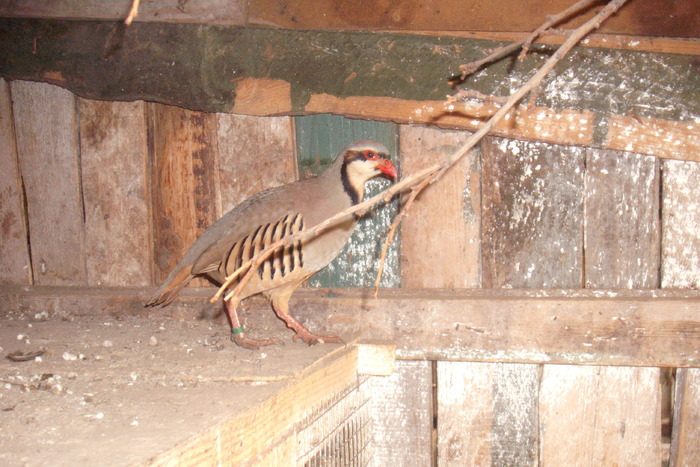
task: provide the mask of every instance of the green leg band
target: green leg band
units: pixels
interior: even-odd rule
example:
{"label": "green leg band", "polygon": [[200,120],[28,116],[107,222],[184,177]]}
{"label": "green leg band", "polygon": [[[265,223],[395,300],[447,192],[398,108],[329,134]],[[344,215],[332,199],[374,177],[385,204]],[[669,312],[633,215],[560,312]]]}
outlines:
{"label": "green leg band", "polygon": [[245,327],[241,326],[237,328],[232,328],[232,330],[231,330],[233,334],[239,334],[244,332],[244,328]]}

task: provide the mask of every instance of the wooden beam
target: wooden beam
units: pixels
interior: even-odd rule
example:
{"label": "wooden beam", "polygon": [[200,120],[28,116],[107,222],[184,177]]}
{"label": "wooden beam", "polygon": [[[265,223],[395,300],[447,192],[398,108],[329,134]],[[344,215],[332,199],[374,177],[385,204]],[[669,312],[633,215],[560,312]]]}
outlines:
{"label": "wooden beam", "polygon": [[[0,76],[8,79],[27,79],[53,82],[86,97],[104,100],[150,100],[208,112],[230,112],[263,115],[327,113],[407,123],[425,123],[451,128],[474,129],[494,111],[492,104],[471,103],[446,108],[443,102],[450,89],[446,82],[463,62],[480,58],[500,42],[459,37],[380,33],[279,30],[184,24],[134,24],[127,30],[106,22],[11,19],[0,19]],[[535,99],[494,130],[497,135],[565,144],[629,150],[669,158],[698,160],[700,141],[693,137],[700,108],[697,93],[700,83],[693,56],[578,47],[547,77]],[[468,80],[467,86],[484,94],[506,95],[533,72],[554,49],[548,45],[537,45],[523,63],[504,60],[481,71]]]}
{"label": "wooden beam", "polygon": [[[606,290],[516,289],[494,290],[482,289],[450,291],[432,290],[383,289],[378,299],[371,299],[371,289],[306,289],[295,293],[291,305],[292,313],[308,326],[320,332],[334,332],[349,342],[379,342],[397,345],[397,358],[497,362],[546,363],[680,367],[700,367],[700,292],[696,290]],[[13,310],[62,312],[77,316],[88,313],[136,313],[159,317],[167,315],[193,319],[219,312],[221,304],[210,304],[211,289],[186,289],[174,303],[163,309],[144,309],[143,304],[154,291],[149,288],[28,287],[4,286],[0,289],[0,313]],[[284,327],[274,316],[267,303],[261,299],[249,300],[244,316],[253,335],[264,335],[266,329]]]}

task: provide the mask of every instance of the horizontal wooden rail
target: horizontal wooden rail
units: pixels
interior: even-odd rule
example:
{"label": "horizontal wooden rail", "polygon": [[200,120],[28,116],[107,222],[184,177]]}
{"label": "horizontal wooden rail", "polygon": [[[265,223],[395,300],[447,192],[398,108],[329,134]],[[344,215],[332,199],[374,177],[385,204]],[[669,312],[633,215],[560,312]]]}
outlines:
{"label": "horizontal wooden rail", "polygon": [[[439,290],[384,289],[376,300],[365,289],[304,289],[295,294],[291,306],[292,312],[310,328],[320,332],[334,332],[349,342],[396,344],[397,358],[469,361],[673,367],[700,367],[700,291],[662,290],[609,291],[601,290],[490,290],[482,289],[447,291]],[[210,304],[208,300],[215,288],[188,289],[169,307],[162,309],[144,309],[142,305],[153,290],[149,288],[28,287],[6,286],[0,289],[0,312],[61,312],[76,316],[98,313],[146,313],[161,317],[165,315],[196,318],[221,314],[221,304]],[[264,299],[249,300],[243,313],[251,336],[261,335],[284,326],[274,315]]]}

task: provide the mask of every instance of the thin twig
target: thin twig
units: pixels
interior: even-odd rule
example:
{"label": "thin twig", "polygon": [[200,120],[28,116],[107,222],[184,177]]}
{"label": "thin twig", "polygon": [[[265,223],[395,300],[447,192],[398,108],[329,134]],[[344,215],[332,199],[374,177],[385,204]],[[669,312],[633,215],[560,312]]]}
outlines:
{"label": "thin twig", "polygon": [[[384,191],[356,205],[342,211],[311,228],[288,236],[264,249],[251,259],[250,267],[234,289],[226,296],[224,300],[238,299],[245,283],[269,255],[282,245],[287,245],[294,241],[301,241],[318,235],[323,231],[347,218],[354,213],[365,210],[383,201],[390,199],[396,194],[420,184],[427,178],[431,178],[429,184],[439,179],[446,170],[471,151],[473,147],[501,121],[510,110],[522,100],[525,95],[537,87],[543,79],[566,54],[584,37],[593,30],[599,27],[601,23],[620,8],[628,0],[612,0],[591,19],[572,32],[569,37],[531,78],[513,94],[508,99],[496,113],[466,141],[464,145],[443,163],[433,165],[401,180]],[[235,277],[230,276],[210,301],[215,302],[242,272],[237,270]]]}
{"label": "thin twig", "polygon": [[398,214],[394,217],[383,246],[380,257],[380,262],[375,282],[374,298],[377,299],[381,280],[383,272],[388,248],[393,241],[393,240],[397,227],[408,214],[409,210],[418,194],[428,185],[432,183],[437,177],[441,175],[441,171],[437,171],[432,173],[417,185],[412,187],[410,195]]}
{"label": "thin twig", "polygon": [[560,13],[549,17],[546,22],[521,41],[509,44],[498,48],[494,50],[486,57],[478,61],[470,62],[459,67],[462,72],[461,81],[478,70],[483,66],[501,59],[522,48],[523,52],[518,59],[522,60],[533,41],[543,34],[554,25],[584,10],[600,0],[581,0]]}
{"label": "thin twig", "polygon": [[140,2],[140,0],[132,0],[132,5],[127,17],[126,16],[125,23],[128,27],[138,15],[138,11]]}

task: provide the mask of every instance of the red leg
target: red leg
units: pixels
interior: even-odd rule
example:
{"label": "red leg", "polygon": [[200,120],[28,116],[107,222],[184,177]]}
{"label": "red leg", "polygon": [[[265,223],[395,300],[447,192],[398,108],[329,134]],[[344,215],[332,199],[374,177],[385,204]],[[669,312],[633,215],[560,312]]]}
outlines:
{"label": "red leg", "polygon": [[243,327],[238,316],[237,309],[237,305],[229,302],[225,302],[227,312],[232,328],[232,334],[231,339],[237,344],[242,347],[253,350],[257,350],[262,346],[282,344],[282,342],[278,339],[267,339],[259,340],[246,337]]}
{"label": "red leg", "polygon": [[278,317],[286,323],[287,327],[295,331],[294,340],[300,339],[309,345],[313,345],[319,343],[340,343],[344,342],[338,336],[332,335],[317,335],[311,332],[294,318],[289,312],[289,308],[288,304],[291,293],[288,294],[278,295],[272,298],[272,305],[274,310]]}

